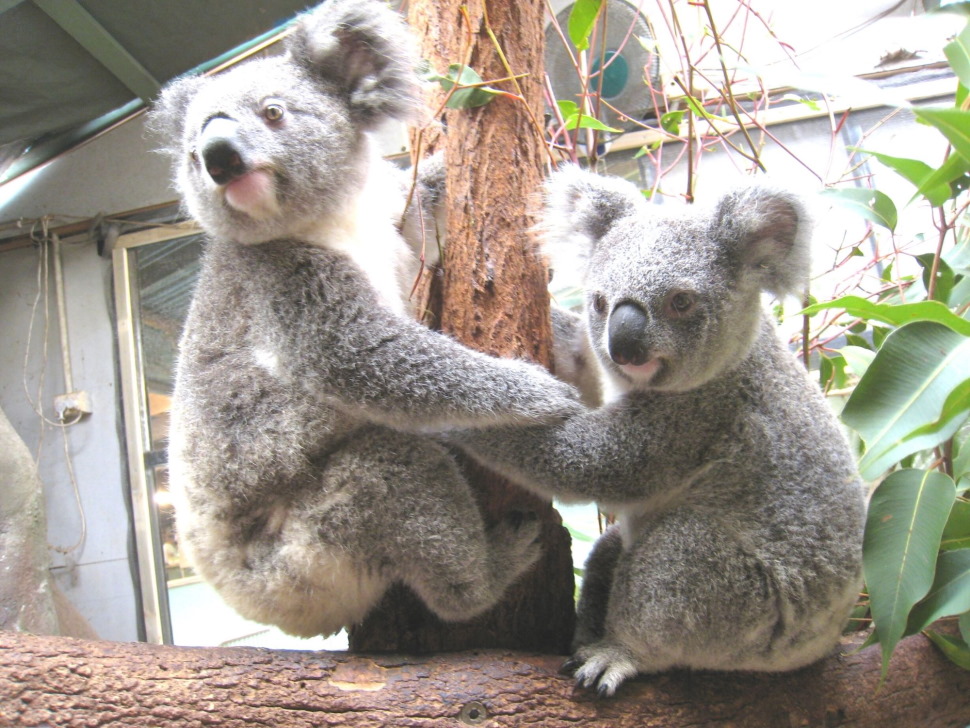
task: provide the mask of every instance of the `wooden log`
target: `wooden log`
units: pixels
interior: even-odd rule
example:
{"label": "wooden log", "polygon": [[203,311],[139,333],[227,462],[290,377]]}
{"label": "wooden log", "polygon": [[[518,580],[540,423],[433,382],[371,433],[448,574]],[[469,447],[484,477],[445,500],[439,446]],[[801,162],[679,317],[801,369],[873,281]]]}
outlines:
{"label": "wooden log", "polygon": [[[677,672],[640,678],[624,685],[613,699],[600,699],[592,692],[574,689],[572,680],[557,673],[562,657],[503,651],[468,652],[418,657],[321,652],[274,651],[254,648],[191,648],[91,641],[0,632],[0,726],[115,726],[155,728],[242,727],[305,728],[321,726],[392,726],[396,728],[475,725],[488,726],[582,726],[586,728],[791,728],[804,726],[815,728],[964,728],[970,721],[970,673],[953,666],[922,636],[909,637],[898,646],[886,683],[880,688],[880,655],[877,647],[835,656],[803,670],[781,675]],[[845,640],[846,651],[860,644],[860,636]]]}

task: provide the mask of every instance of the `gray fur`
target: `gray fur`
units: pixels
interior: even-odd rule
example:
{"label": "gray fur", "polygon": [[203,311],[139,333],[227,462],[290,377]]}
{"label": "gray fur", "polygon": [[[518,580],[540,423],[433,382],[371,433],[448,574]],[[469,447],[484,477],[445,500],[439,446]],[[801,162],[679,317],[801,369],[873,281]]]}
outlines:
{"label": "gray fur", "polygon": [[[298,635],[328,634],[359,621],[393,581],[405,581],[442,619],[464,620],[488,608],[538,558],[538,524],[517,514],[487,529],[470,488],[448,450],[424,434],[448,427],[547,422],[581,410],[573,390],[534,365],[477,354],[411,320],[406,298],[420,265],[400,233],[406,185],[403,177],[381,161],[368,160],[366,132],[382,117],[401,116],[416,104],[406,32],[401,19],[378,0],[330,0],[300,20],[284,57],[250,63],[215,78],[183,80],[166,89],[153,118],[156,129],[170,129],[179,185],[185,201],[210,237],[181,343],[173,402],[170,465],[180,541],[199,571],[242,615]],[[229,139],[234,157],[221,168],[210,156],[215,122],[223,161]],[[433,200],[437,176],[433,164],[421,185]],[[265,117],[266,98],[285,109],[281,119]],[[418,228],[419,211],[405,218],[405,230]],[[220,184],[213,178],[232,166],[234,177]]]}
{"label": "gray fur", "polygon": [[[586,321],[609,394],[607,405],[556,424],[454,433],[449,437],[482,461],[542,495],[598,502],[604,510],[618,514],[618,524],[598,541],[587,563],[572,662],[578,681],[610,695],[633,674],[675,668],[776,671],[798,668],[833,650],[861,585],[861,545],[865,505],[863,488],[839,425],[821,393],[779,339],[759,303],[762,290],[797,291],[807,276],[808,223],[799,200],[786,192],[754,187],[724,197],[714,209],[665,214],[647,204],[632,185],[569,168],[555,175],[550,184],[544,227],[553,258],[585,261]],[[643,308],[645,322],[634,343],[641,347],[645,362],[620,365],[611,358],[611,316],[631,302]],[[670,303],[677,292],[687,292],[694,305],[679,314]]]}

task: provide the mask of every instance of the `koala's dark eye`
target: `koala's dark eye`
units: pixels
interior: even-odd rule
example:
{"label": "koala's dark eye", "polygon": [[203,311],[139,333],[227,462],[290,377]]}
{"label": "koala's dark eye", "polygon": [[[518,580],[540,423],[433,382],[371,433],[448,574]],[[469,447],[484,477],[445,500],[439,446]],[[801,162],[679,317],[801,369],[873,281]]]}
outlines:
{"label": "koala's dark eye", "polygon": [[594,294],[592,300],[592,304],[593,308],[596,313],[601,315],[605,313],[607,306],[607,302],[604,296],[600,294]]}
{"label": "koala's dark eye", "polygon": [[278,122],[285,116],[285,109],[280,103],[268,103],[263,108],[262,112],[265,119],[270,122]]}
{"label": "koala's dark eye", "polygon": [[682,317],[690,313],[694,308],[696,304],[696,296],[692,293],[685,291],[679,291],[674,293],[668,298],[667,305],[668,315],[674,318]]}

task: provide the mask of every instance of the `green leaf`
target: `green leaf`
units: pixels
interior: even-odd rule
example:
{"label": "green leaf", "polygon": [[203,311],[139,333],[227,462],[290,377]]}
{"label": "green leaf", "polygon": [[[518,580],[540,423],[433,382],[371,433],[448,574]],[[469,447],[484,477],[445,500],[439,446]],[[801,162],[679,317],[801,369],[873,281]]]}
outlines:
{"label": "green leaf", "polygon": [[967,24],[964,28],[953,40],[944,47],[944,53],[952,69],[963,87],[970,87],[970,24]]}
{"label": "green leaf", "polygon": [[903,441],[935,435],[945,430],[948,434],[940,440],[950,439],[949,438],[962,424],[970,413],[970,377],[954,388],[947,397],[939,417],[934,421],[915,430],[905,437]]}
{"label": "green leaf", "polygon": [[594,27],[601,9],[602,0],[576,0],[570,13],[568,21],[568,36],[578,51],[589,49],[589,37]]}
{"label": "green leaf", "polygon": [[960,631],[962,638],[966,641],[970,640],[970,612],[962,614],[958,622]]}
{"label": "green leaf", "polygon": [[941,618],[958,615],[970,610],[970,550],[964,549],[956,551],[949,551],[939,554],[934,581],[926,596],[915,606],[910,614],[906,634],[916,634]]}
{"label": "green leaf", "polygon": [[858,296],[846,296],[835,300],[814,304],[799,312],[804,315],[813,315],[825,309],[842,308],[851,316],[898,326],[917,321],[934,321],[966,336],[970,336],[970,322],[956,315],[940,302],[932,301],[904,304],[876,303]]}
{"label": "green leaf", "polygon": [[451,95],[446,106],[452,109],[466,109],[486,105],[502,92],[487,86],[474,86],[483,82],[481,76],[472,68],[455,64],[450,64],[447,76],[443,76],[433,71],[423,74],[426,80],[439,83],[448,92],[457,83],[459,87]]}
{"label": "green leaf", "polygon": [[662,129],[673,135],[678,136],[680,133],[680,125],[686,112],[683,110],[675,110],[663,114],[660,119],[660,125]]}
{"label": "green leaf", "polygon": [[890,474],[873,493],[869,508],[863,546],[863,561],[866,584],[869,592],[872,618],[878,632],[883,656],[883,678],[886,673],[892,652],[904,633],[911,608],[928,593],[932,584],[940,538],[955,496],[955,486],[947,476],[936,471],[902,470]]}
{"label": "green leaf", "polygon": [[915,430],[937,422],[951,393],[968,378],[966,362],[970,359],[970,338],[936,322],[918,321],[906,325],[889,335],[847,402],[841,416],[844,422],[858,432],[868,447],[858,465],[864,479],[873,480],[899,460],[920,450],[932,447],[949,438],[959,425],[959,421],[951,419],[944,427],[912,437]]}
{"label": "green leaf", "polygon": [[943,164],[938,168],[918,186],[916,194],[929,198],[931,191],[942,185],[947,186],[950,190],[948,199],[955,197],[958,193],[970,169],[970,161],[958,154],[951,154]]}
{"label": "green leaf", "polygon": [[556,104],[563,119],[566,119],[574,115],[579,113],[579,108],[576,102],[571,100],[557,100]]}
{"label": "green leaf", "polygon": [[970,112],[954,108],[935,108],[917,107],[912,110],[916,118],[937,128],[947,139],[959,155],[965,160],[970,160]]}
{"label": "green leaf", "polygon": [[734,121],[721,116],[714,115],[707,111],[702,103],[694,97],[690,95],[685,95],[684,100],[692,112],[697,116],[713,121],[733,123]]}
{"label": "green leaf", "polygon": [[927,637],[937,645],[948,659],[958,666],[964,669],[970,670],[970,647],[962,640],[939,633],[928,630],[925,633]]}
{"label": "green leaf", "polygon": [[812,110],[818,112],[822,110],[819,104],[816,100],[791,93],[783,95],[782,100],[791,101],[795,101],[807,107]]}
{"label": "green leaf", "polygon": [[623,130],[610,127],[605,124],[594,117],[587,114],[581,115],[577,113],[565,119],[564,127],[566,130],[583,129],[591,129],[600,131],[619,133]]}
{"label": "green leaf", "polygon": [[859,378],[863,376],[871,364],[876,355],[874,352],[866,348],[851,346],[846,346],[839,350],[844,357],[848,369]]}
{"label": "green leaf", "polygon": [[[922,182],[930,177],[935,171],[931,166],[919,160],[891,156],[886,154],[862,149],[857,150],[870,155],[884,165],[892,169],[898,174],[918,188],[920,188]],[[944,182],[940,182],[921,193],[932,205],[937,206],[944,204],[950,197],[950,186]]]}
{"label": "green leaf", "polygon": [[[955,274],[946,261],[941,259],[938,264],[936,276],[936,283],[933,300],[939,301],[945,304],[949,304],[949,298],[955,283]],[[916,256],[916,258],[923,270],[923,279],[924,287],[929,290],[931,274],[935,256],[932,252]]]}
{"label": "green leaf", "polygon": [[947,551],[966,548],[970,547],[970,501],[957,499],[954,503],[941,538],[941,550]]}
{"label": "green leaf", "polygon": [[896,225],[898,216],[895,204],[889,197],[880,191],[861,188],[830,188],[819,191],[821,195],[846,208],[855,212],[869,221],[893,231]]}

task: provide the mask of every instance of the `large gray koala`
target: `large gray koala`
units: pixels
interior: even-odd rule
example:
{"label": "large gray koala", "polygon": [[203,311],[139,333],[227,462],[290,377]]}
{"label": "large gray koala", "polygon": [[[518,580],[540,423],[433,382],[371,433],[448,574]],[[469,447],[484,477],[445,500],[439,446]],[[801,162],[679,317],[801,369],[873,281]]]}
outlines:
{"label": "large gray koala", "polygon": [[580,683],[608,695],[633,674],[677,667],[724,670],[783,671],[809,664],[833,650],[861,586],[861,549],[865,504],[863,487],[837,421],[819,391],[779,339],[760,302],[763,290],[779,295],[800,291],[808,274],[808,227],[802,205],[790,194],[755,187],[724,196],[712,210],[663,214],[627,182],[568,168],[553,176],[543,223],[554,268],[579,261],[585,292],[586,335],[603,375],[607,405],[556,424],[452,433],[450,437],[474,456],[542,495],[596,501],[619,520],[596,544],[586,565],[571,667]]}
{"label": "large gray koala", "polygon": [[286,55],[253,61],[216,77],[179,80],[165,90],[153,114],[153,126],[170,137],[177,182],[189,210],[208,233],[207,250],[179,349],[169,452],[179,538],[199,572],[244,616],[298,635],[328,634],[359,621],[393,581],[405,581],[443,620],[464,620],[494,605],[508,585],[533,564],[539,553],[537,521],[517,513],[488,529],[450,452],[426,434],[449,427],[548,422],[581,410],[573,390],[534,365],[477,354],[411,320],[406,300],[420,263],[399,232],[405,197],[397,174],[369,151],[368,133],[387,118],[406,118],[418,106],[414,59],[404,22],[380,0],[331,0],[301,18],[286,43]]}

